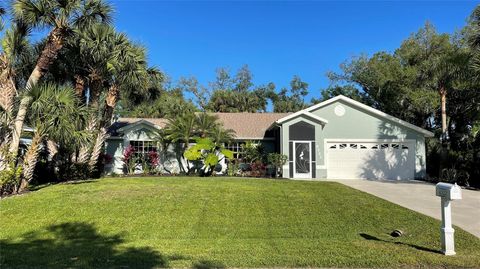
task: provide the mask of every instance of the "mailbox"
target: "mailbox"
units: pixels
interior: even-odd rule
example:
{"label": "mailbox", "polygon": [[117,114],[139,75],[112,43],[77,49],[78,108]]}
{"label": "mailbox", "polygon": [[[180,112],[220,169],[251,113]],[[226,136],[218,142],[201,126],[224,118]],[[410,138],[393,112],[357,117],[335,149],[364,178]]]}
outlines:
{"label": "mailbox", "polygon": [[456,184],[442,183],[438,183],[436,186],[436,196],[438,196],[448,200],[457,200],[462,199],[461,192],[461,188],[455,183]]}
{"label": "mailbox", "polygon": [[457,184],[439,183],[436,186],[436,196],[441,197],[441,207],[442,219],[441,234],[441,238],[442,252],[446,255],[455,255],[454,244],[454,230],[452,226],[451,203],[452,200],[458,200],[462,199],[461,188]]}

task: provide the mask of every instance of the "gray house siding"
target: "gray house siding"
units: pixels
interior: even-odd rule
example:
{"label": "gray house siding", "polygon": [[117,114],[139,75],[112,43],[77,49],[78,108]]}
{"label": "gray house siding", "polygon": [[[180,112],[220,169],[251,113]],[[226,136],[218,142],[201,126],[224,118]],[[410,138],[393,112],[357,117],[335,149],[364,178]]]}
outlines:
{"label": "gray house siding", "polygon": [[[339,140],[343,139],[358,140],[410,140],[414,141],[415,147],[415,178],[424,178],[426,174],[425,149],[425,140],[424,135],[414,130],[396,123],[367,111],[354,106],[341,100],[339,100],[325,106],[309,112],[329,121],[324,127],[317,122],[308,119],[308,117],[301,115],[282,124],[281,128],[282,136],[282,153],[288,156],[289,152],[288,140],[289,134],[289,126],[298,122],[303,121],[315,125],[315,139],[317,143],[315,143],[316,174],[316,178],[327,178],[327,171],[325,159],[325,142],[329,140]],[[344,115],[338,116],[335,112],[335,106],[342,105],[344,111]],[[283,166],[284,175],[290,175],[290,165]]]}

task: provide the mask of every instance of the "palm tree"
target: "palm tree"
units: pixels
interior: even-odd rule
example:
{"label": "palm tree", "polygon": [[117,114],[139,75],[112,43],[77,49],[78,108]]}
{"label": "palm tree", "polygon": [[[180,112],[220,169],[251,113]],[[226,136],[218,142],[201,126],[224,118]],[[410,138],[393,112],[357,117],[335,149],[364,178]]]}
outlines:
{"label": "palm tree", "polygon": [[4,27],[3,17],[6,13],[6,12],[5,8],[4,8],[0,6],[0,31],[2,31]]}
{"label": "palm tree", "polygon": [[476,71],[477,75],[480,74],[480,6],[477,6],[470,16],[470,27],[471,31],[468,36],[468,43],[473,53],[473,57],[472,66],[475,71]]}
{"label": "palm tree", "polygon": [[74,92],[71,88],[63,86],[56,86],[52,84],[47,84],[34,87],[27,93],[31,99],[31,113],[29,113],[27,120],[34,129],[34,134],[30,145],[25,155],[23,167],[23,172],[22,181],[17,191],[21,191],[26,188],[33,178],[34,170],[37,163],[42,143],[47,139],[59,144],[69,147],[88,141],[89,137],[87,133],[82,129],[86,121],[86,109],[80,103]]}
{"label": "palm tree", "polygon": [[442,135],[441,140],[445,143],[448,137],[447,130],[447,93],[455,88],[455,84],[457,80],[465,76],[469,72],[466,69],[470,60],[470,54],[460,49],[455,49],[436,59],[432,69],[432,82],[437,90],[441,100],[441,125]]}
{"label": "palm tree", "polygon": [[13,113],[13,106],[14,98],[17,94],[17,90],[15,80],[18,66],[22,60],[23,57],[27,57],[29,51],[31,47],[27,38],[30,30],[25,24],[19,23],[15,23],[6,31],[4,36],[0,43],[1,48],[0,57],[0,105],[5,111],[10,118]]}
{"label": "palm tree", "polygon": [[224,128],[220,126],[214,130],[213,131],[211,135],[213,141],[218,144],[227,144],[231,142],[235,137],[235,131],[231,129],[224,129]]}
{"label": "palm tree", "polygon": [[[180,164],[182,164],[183,154],[188,147],[190,141],[194,138],[194,134],[196,125],[196,117],[194,113],[182,113],[184,114],[174,116],[169,118],[167,124],[164,129],[162,135],[162,139],[174,143],[179,147],[177,151],[177,158]],[[186,168],[181,165],[180,166],[184,171],[188,173],[189,167],[188,159]]]}
{"label": "palm tree", "polygon": [[[16,79],[17,73],[23,64],[24,59],[28,57],[31,47],[27,39],[29,31],[28,27],[21,23],[15,23],[6,31],[4,36],[0,42],[1,49],[0,56],[0,107],[2,110],[2,125],[0,146],[2,149],[6,148],[10,145],[12,137],[11,129],[13,123],[15,98],[17,95]],[[6,153],[3,149],[0,153],[0,159],[6,159],[2,156]],[[2,162],[0,165],[0,171],[5,168],[6,163]]]}
{"label": "palm tree", "polygon": [[[90,154],[89,163],[90,170],[93,172],[95,168],[107,135],[107,129],[111,122],[114,110],[122,93],[127,95],[132,94],[132,89],[139,94],[145,94],[153,82],[161,76],[159,71],[153,68],[147,68],[145,48],[132,44],[124,34],[116,33],[114,29],[108,26],[100,25],[96,25],[89,31],[85,32],[80,42],[81,50],[85,52],[92,59],[90,62],[91,69],[108,87],[98,122],[98,131],[96,139]],[[80,155],[79,161],[84,161],[88,151],[84,149]],[[94,94],[94,98],[100,95],[100,90],[96,90]]]}
{"label": "palm tree", "polygon": [[[73,29],[85,29],[92,24],[100,22],[108,24],[111,20],[112,7],[100,0],[71,0],[67,1],[59,0],[15,0],[12,6],[12,14],[15,20],[23,22],[33,27],[51,28],[44,47],[37,61],[34,69],[27,81],[25,89],[28,92],[48,70],[57,57],[59,52],[62,48],[67,37],[73,33]],[[18,150],[20,137],[28,107],[31,101],[27,93],[21,100],[15,121],[13,132],[13,140],[9,150],[12,154],[16,154]]]}
{"label": "palm tree", "polygon": [[215,131],[216,129],[220,128],[218,121],[218,116],[204,112],[196,114],[196,119],[195,123],[196,127],[195,130],[198,135],[202,138],[205,138],[212,135]]}
{"label": "palm tree", "polygon": [[[88,159],[88,163],[91,171],[94,171],[103,146],[106,138],[107,129],[111,122],[115,108],[122,94],[123,95],[130,96],[134,95],[138,96],[147,95],[149,89],[163,79],[163,75],[155,68],[148,68],[147,65],[145,48],[132,44],[124,34],[115,32],[113,28],[109,26],[98,24],[79,34],[77,43],[84,62],[90,80],[91,100],[92,107],[98,111],[99,118],[93,118],[90,127],[98,130],[96,139],[91,149],[83,148],[79,155],[78,162],[84,162]],[[105,100],[103,104],[98,103],[103,92],[105,92]]]}

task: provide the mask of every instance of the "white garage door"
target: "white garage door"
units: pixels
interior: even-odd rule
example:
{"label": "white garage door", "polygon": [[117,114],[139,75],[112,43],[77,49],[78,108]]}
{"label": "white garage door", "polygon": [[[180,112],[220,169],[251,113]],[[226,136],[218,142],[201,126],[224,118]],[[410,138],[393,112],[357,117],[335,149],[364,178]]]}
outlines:
{"label": "white garage door", "polygon": [[340,142],[330,143],[327,143],[327,177],[333,179],[388,179],[393,180],[414,179],[415,163],[414,144],[411,142]]}

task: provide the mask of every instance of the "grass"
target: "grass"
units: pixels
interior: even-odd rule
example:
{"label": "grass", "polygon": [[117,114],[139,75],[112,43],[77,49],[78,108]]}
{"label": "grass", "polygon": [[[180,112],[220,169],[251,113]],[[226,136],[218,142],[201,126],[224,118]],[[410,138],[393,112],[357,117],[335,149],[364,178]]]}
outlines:
{"label": "grass", "polygon": [[[211,268],[230,267],[480,267],[480,240],[457,227],[455,233],[457,256],[447,257],[439,253],[439,221],[337,183],[325,182],[215,178],[134,178],[122,179],[118,178],[50,186],[25,195],[0,200],[0,268],[134,268],[179,267]],[[405,232],[403,237],[393,238],[388,235],[394,228]]]}

